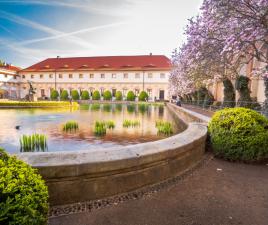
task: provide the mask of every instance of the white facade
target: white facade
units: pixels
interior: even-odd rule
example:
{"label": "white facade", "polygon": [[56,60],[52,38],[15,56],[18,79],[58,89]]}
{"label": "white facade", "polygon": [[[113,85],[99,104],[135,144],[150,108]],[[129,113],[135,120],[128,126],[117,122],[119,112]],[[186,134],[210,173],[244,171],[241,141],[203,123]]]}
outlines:
{"label": "white facade", "polygon": [[17,71],[13,70],[12,68],[6,67],[0,67],[0,99],[7,98],[15,99],[20,97],[20,92],[19,83],[20,81],[18,76],[17,75]]}

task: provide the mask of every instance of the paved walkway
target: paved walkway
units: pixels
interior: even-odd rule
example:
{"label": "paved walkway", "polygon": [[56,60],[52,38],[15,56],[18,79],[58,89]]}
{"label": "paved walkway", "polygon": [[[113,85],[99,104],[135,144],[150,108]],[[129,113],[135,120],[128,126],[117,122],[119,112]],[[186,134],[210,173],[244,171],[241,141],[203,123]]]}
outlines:
{"label": "paved walkway", "polygon": [[210,117],[214,114],[214,112],[200,108],[201,107],[191,105],[187,105],[183,104],[183,107],[192,111],[196,112],[205,116]]}
{"label": "paved walkway", "polygon": [[180,181],[173,186],[144,198],[132,200],[87,213],[75,214],[53,218],[50,219],[50,225],[155,225],[268,225],[268,165],[251,165],[227,162],[219,159],[212,159],[200,168],[196,169],[193,173],[186,176],[186,178]]}

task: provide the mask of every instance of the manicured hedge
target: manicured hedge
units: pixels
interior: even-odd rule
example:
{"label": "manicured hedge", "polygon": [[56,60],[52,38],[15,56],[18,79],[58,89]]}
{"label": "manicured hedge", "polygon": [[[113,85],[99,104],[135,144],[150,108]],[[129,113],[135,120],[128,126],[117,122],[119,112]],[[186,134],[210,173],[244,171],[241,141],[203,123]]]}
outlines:
{"label": "manicured hedge", "polygon": [[148,96],[147,92],[143,91],[141,91],[139,95],[139,101],[144,101],[148,100],[149,96]]}
{"label": "manicured hedge", "polygon": [[69,95],[67,91],[68,90],[63,90],[60,95],[60,100],[65,101],[69,99]]}
{"label": "manicured hedge", "polygon": [[212,146],[215,155],[223,158],[228,160],[250,162],[262,161],[263,160],[268,159],[268,119],[263,116],[257,112],[249,109],[243,108],[227,108],[219,111],[214,114],[209,124],[208,128]]}
{"label": "manicured hedge", "polygon": [[122,92],[120,91],[116,91],[115,97],[117,101],[121,101],[123,97],[122,94]]}
{"label": "manicured hedge", "polygon": [[14,101],[0,101],[0,107],[7,107],[5,108],[12,107],[70,107],[70,106],[74,107],[78,107],[79,105],[78,103],[74,102],[73,101],[71,105],[69,101],[40,101],[32,102]]}
{"label": "manicured hedge", "polygon": [[77,90],[72,90],[71,93],[72,99],[75,100],[79,100],[80,98],[79,94]]}
{"label": "manicured hedge", "polygon": [[89,92],[87,90],[83,90],[85,91],[82,91],[81,95],[81,99],[84,100],[88,100],[89,98]]}
{"label": "manicured hedge", "polygon": [[103,99],[106,100],[111,100],[112,99],[112,95],[110,91],[109,90],[105,90],[107,91],[104,91],[103,95]]}
{"label": "manicured hedge", "polygon": [[133,91],[129,91],[127,94],[127,101],[135,101],[135,95]]}
{"label": "manicured hedge", "polygon": [[96,90],[96,91],[93,92],[92,97],[93,100],[100,100],[100,92]]}
{"label": "manicured hedge", "polygon": [[52,90],[52,91],[50,96],[51,100],[58,100],[59,94],[57,90]]}
{"label": "manicured hedge", "polygon": [[48,191],[45,183],[35,169],[32,168],[28,165],[14,156],[10,156],[6,154],[4,150],[0,148],[0,224],[29,225],[43,225],[47,224],[48,204]]}

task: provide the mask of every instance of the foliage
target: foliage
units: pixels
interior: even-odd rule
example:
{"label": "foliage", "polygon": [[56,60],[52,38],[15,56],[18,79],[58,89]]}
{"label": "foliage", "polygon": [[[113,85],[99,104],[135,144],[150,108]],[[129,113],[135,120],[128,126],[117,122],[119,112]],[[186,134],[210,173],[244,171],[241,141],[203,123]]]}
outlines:
{"label": "foliage", "polygon": [[208,126],[211,141],[214,152],[216,156],[221,157],[228,160],[237,160],[247,162],[251,162],[260,161],[268,158],[268,119],[263,116],[255,111],[249,109],[243,108],[228,108],[216,112],[213,116]]}
{"label": "foliage", "polygon": [[264,113],[266,116],[267,118],[268,116],[268,77],[264,78],[265,93],[265,94],[266,100],[265,98],[263,109]]}
{"label": "foliage", "polygon": [[106,112],[111,112],[112,108],[112,105],[110,104],[103,104],[103,111]]}
{"label": "foliage", "polygon": [[232,82],[228,79],[227,78],[223,80],[224,92],[223,106],[226,107],[235,107],[235,100],[236,102],[235,96],[235,92]]}
{"label": "foliage", "polygon": [[130,127],[135,127],[140,126],[140,122],[137,120],[127,120],[127,119],[123,121],[123,127],[127,128]]}
{"label": "foliage", "polygon": [[116,91],[115,97],[117,101],[121,101],[123,99],[122,92],[120,91]]}
{"label": "foliage", "polygon": [[80,98],[79,94],[77,90],[72,90],[71,92],[71,96],[73,100],[79,100]]}
{"label": "foliage", "polygon": [[109,129],[114,129],[115,128],[115,124],[114,121],[110,120],[108,121],[106,121],[105,124],[106,128]]}
{"label": "foliage", "polygon": [[48,205],[48,191],[45,183],[35,169],[33,169],[28,165],[14,156],[9,156],[5,153],[3,149],[0,149],[0,220],[0,224],[27,225],[44,225],[47,223]]}
{"label": "foliage", "polygon": [[135,95],[133,91],[129,91],[127,94],[127,101],[135,101]]}
{"label": "foliage", "polygon": [[41,134],[34,134],[30,135],[23,135],[20,139],[20,151],[23,152],[27,152],[42,151],[42,152],[47,150],[47,138],[45,135]]}
{"label": "foliage", "polygon": [[90,96],[89,97],[89,92],[87,90],[83,90],[81,94],[81,100],[89,100]]}
{"label": "foliage", "polygon": [[107,90],[105,91],[104,91],[103,95],[103,99],[106,100],[111,100],[112,99],[112,95],[111,91]]}
{"label": "foliage", "polygon": [[59,94],[57,90],[52,90],[51,93],[50,97],[52,101],[53,100],[58,100]]}
{"label": "foliage", "polygon": [[107,130],[106,125],[106,123],[104,122],[96,121],[95,123],[94,130],[94,134],[97,136],[102,136],[106,134],[106,128]]}
{"label": "foliage", "polygon": [[158,134],[171,135],[173,132],[173,130],[170,122],[164,121],[156,121],[155,125],[158,130]]}
{"label": "foliage", "polygon": [[26,107],[24,108],[31,107],[49,107],[79,107],[79,104],[73,101],[71,105],[70,102],[64,101],[42,101],[32,102],[14,101],[0,101],[0,107],[6,107],[4,108],[13,107]]}
{"label": "foliage", "polygon": [[129,113],[133,113],[135,111],[136,105],[134,104],[128,104],[127,106],[127,110]]}
{"label": "foliage", "polygon": [[93,103],[92,105],[91,103],[91,110],[95,111],[99,111],[100,109],[100,104]]}
{"label": "foliage", "polygon": [[241,107],[244,107],[251,108],[252,104],[252,100],[250,96],[250,91],[248,86],[249,80],[249,78],[245,76],[239,76],[236,80],[235,87],[236,89],[239,93],[239,98],[237,102],[237,105]]}
{"label": "foliage", "polygon": [[139,95],[139,101],[148,101],[149,95],[148,96],[147,92],[143,91],[141,91]]}
{"label": "foliage", "polygon": [[75,130],[79,129],[79,125],[78,122],[74,121],[67,121],[63,126],[63,131],[67,132],[72,131],[77,131]]}
{"label": "foliage", "polygon": [[92,95],[92,99],[95,100],[100,100],[100,96],[101,98],[100,93],[98,90],[95,90]]}
{"label": "foliage", "polygon": [[63,90],[60,95],[60,100],[65,101],[69,99],[69,95],[67,91],[68,90]]}

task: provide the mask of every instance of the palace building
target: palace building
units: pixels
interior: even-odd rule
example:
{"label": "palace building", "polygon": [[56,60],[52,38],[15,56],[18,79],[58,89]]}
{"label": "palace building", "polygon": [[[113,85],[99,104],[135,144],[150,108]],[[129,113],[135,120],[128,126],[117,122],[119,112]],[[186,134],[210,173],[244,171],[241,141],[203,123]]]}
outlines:
{"label": "palace building", "polygon": [[91,94],[95,89],[102,93],[106,90],[110,90],[114,96],[117,91],[122,91],[123,96],[125,97],[128,91],[132,91],[137,95],[144,90],[149,94],[149,100],[153,101],[158,100],[169,100],[168,90],[169,74],[170,74],[171,66],[170,60],[164,55],[151,55],[131,56],[108,56],[92,57],[56,58],[49,58],[20,71],[18,73],[20,77],[20,97],[24,98],[28,92],[28,81],[31,81],[36,89],[38,98],[49,98],[52,90],[55,89],[59,91],[66,90],[70,93],[71,90],[75,89],[79,91],[88,90]]}

